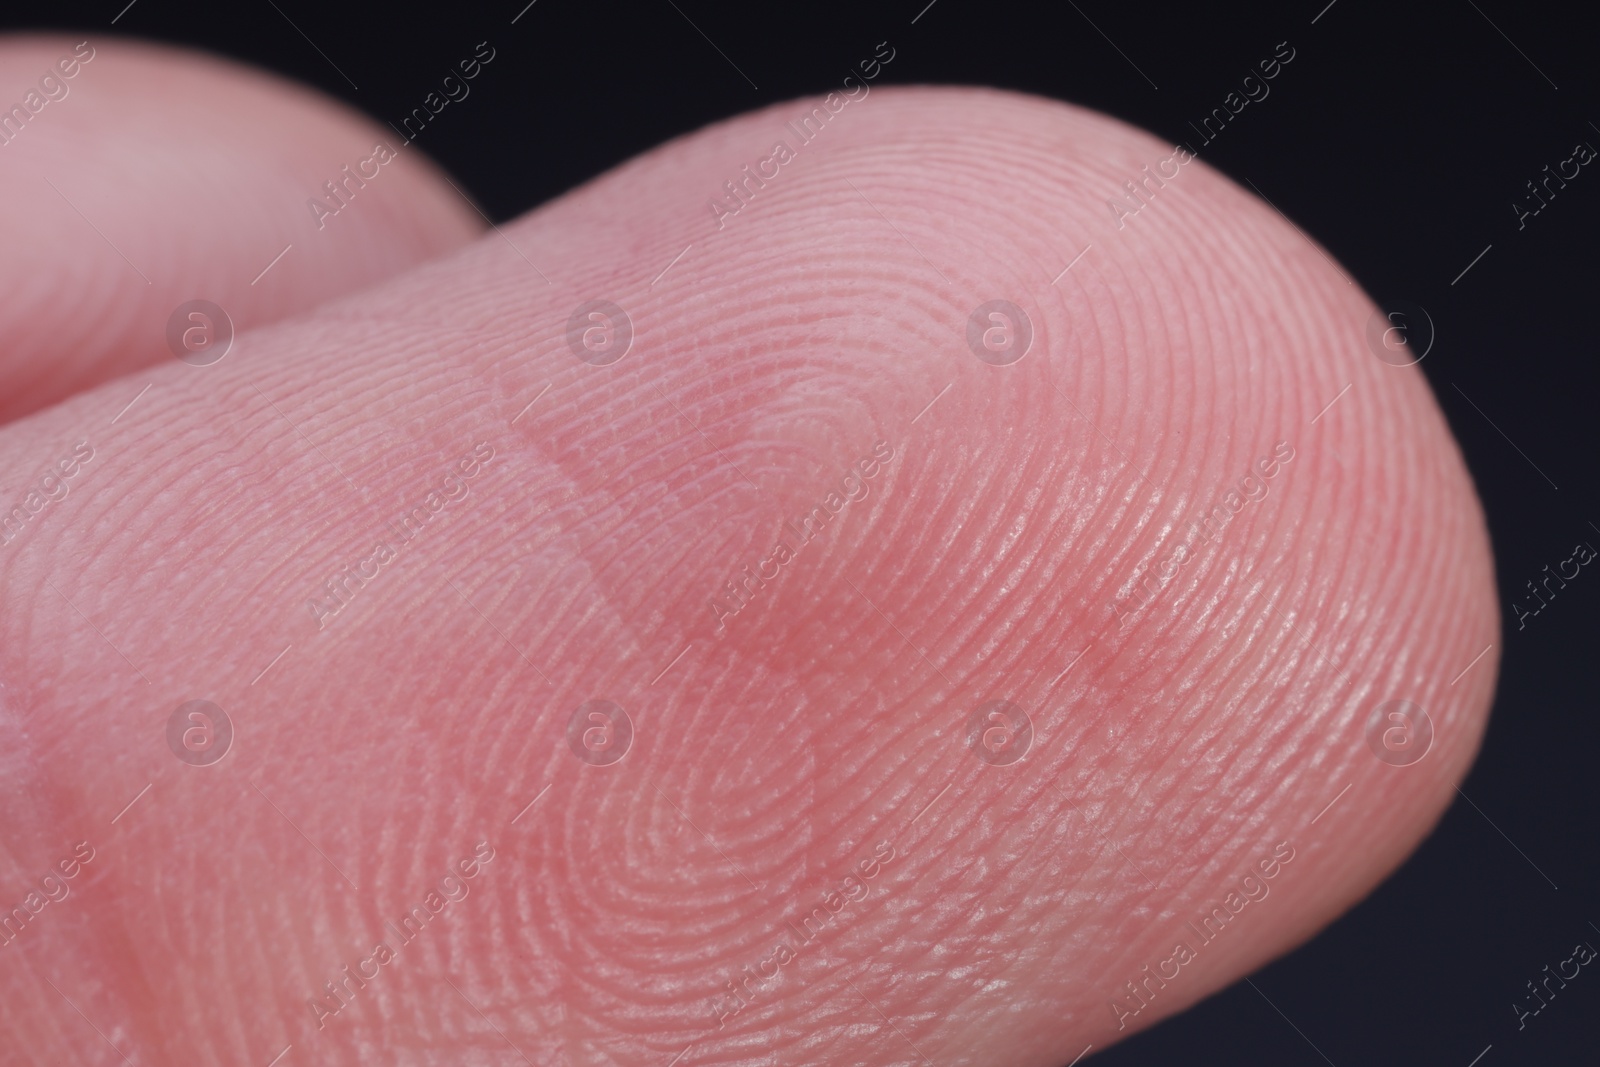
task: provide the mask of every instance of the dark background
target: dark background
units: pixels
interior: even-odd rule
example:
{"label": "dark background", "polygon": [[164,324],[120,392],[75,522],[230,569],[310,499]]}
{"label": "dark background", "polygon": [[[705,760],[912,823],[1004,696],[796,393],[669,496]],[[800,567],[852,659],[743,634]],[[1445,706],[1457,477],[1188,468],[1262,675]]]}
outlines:
{"label": "dark background", "polygon": [[[449,106],[417,139],[497,221],[515,216],[648,147],[731,114],[834,86],[883,39],[898,53],[876,84],[929,82],[998,85],[1088,105],[1197,148],[1202,159],[1265,194],[1381,301],[1404,299],[1427,309],[1437,337],[1422,365],[1461,443],[1488,510],[1504,607],[1500,691],[1482,757],[1441,825],[1397,875],[1306,947],[1192,1010],[1091,1059],[1101,1064],[1449,1065],[1600,1063],[1600,966],[1588,967],[1519,1033],[1512,1003],[1583,940],[1599,947],[1600,867],[1596,860],[1595,606],[1600,603],[1600,577],[1588,568],[1521,631],[1510,603],[1584,541],[1600,545],[1593,383],[1594,242],[1600,210],[1600,165],[1589,165],[1520,230],[1513,203],[1582,141],[1600,149],[1594,28],[1556,5],[1470,0],[1400,11],[1371,0],[1157,7],[1097,0],[1042,6],[991,0],[762,4],[690,0],[515,0],[412,8],[350,2],[113,0],[0,16],[0,26],[126,34],[192,45],[279,71],[396,125],[481,40],[498,51],[463,102]],[[1203,148],[1191,128],[1284,40],[1297,57],[1213,143]]]}

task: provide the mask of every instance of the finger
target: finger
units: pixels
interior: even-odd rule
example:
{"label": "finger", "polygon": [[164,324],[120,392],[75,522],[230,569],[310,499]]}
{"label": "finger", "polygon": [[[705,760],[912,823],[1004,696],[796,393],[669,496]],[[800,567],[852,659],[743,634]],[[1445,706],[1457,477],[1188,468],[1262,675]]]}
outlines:
{"label": "finger", "polygon": [[0,548],[0,667],[13,763],[3,817],[21,832],[9,862],[23,881],[83,840],[98,849],[72,899],[47,905],[11,945],[0,1012],[37,1063],[113,1056],[65,997],[130,1057],[263,1063],[287,1046],[330,1063],[465,1047],[510,1061],[1065,1062],[1195,1002],[1311,935],[1396,866],[1439,816],[1477,747],[1494,675],[1495,613],[1483,519],[1461,460],[1421,375],[1368,349],[1369,300],[1270,207],[1146,135],[1084,110],[1003,93],[922,89],[787,104],[708,129],[624,166],[426,272],[241,339],[241,360],[161,368],[136,412],[111,425],[126,389],[101,387],[0,434],[6,501],[77,441],[94,451]]}
{"label": "finger", "polygon": [[[16,418],[120,374],[174,358],[167,327],[179,305],[200,298],[220,307],[237,330],[296,314],[466,243],[482,228],[478,215],[432,164],[390,131],[304,88],[196,53],[130,41],[31,36],[0,41],[0,103],[0,197],[27,209],[13,212],[0,266],[0,286],[10,297],[0,305],[0,420]],[[209,311],[205,328],[227,329]]]}

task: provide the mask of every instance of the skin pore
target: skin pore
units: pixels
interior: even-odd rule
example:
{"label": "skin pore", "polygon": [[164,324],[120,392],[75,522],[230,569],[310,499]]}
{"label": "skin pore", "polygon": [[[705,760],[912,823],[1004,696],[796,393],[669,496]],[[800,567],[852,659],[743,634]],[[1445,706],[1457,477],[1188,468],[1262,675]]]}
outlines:
{"label": "skin pore", "polygon": [[[799,1063],[1061,1065],[1195,1003],[1305,940],[1369,892],[1430,830],[1476,753],[1495,679],[1495,653],[1449,684],[1498,632],[1490,559],[1477,495],[1421,373],[1375,360],[1363,341],[1373,304],[1272,210],[1197,159],[1129,219],[1104,206],[1173,146],[1083,108],[991,90],[873,87],[722,227],[705,202],[818,100],[783,103],[679,138],[488,234],[431,164],[406,147],[320,232],[303,202],[385,133],[312,94],[209,58],[113,41],[7,146],[0,184],[56,174],[150,284],[57,203],[0,256],[11,279],[53,278],[42,299],[0,312],[0,506],[25,500],[49,470],[68,484],[0,544],[0,901],[25,900],[85,840],[94,858],[0,950],[0,1026],[15,1064],[122,1063],[229,1063],[431,1063],[452,1056],[580,1062]],[[226,308],[238,327],[232,351],[205,368],[174,360],[162,338],[171,309],[200,295]],[[1403,766],[1374,756],[1368,720],[1393,699],[1425,709],[1433,735],[1426,757]],[[232,747],[209,765],[176,759],[168,720],[193,699],[226,712]],[[993,300],[1027,315],[1032,344],[1013,362],[978,358],[968,319]],[[5,44],[6,69],[45,70],[76,42],[34,37]],[[598,300],[625,313],[632,345],[614,361],[575,354],[621,334]],[[193,163],[197,119],[223,143]],[[55,465],[81,442],[94,450],[70,477]]]}

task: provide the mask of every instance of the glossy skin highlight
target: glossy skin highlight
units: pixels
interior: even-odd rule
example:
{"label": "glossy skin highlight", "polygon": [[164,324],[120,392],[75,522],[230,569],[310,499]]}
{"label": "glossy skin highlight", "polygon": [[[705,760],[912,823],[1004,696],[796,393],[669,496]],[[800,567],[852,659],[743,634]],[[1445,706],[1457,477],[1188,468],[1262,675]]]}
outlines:
{"label": "glossy skin highlight", "polygon": [[[1451,682],[1498,633],[1489,551],[1471,480],[1420,372],[1380,363],[1365,343],[1372,302],[1269,207],[1194,159],[1121,228],[1106,201],[1174,148],[1082,108],[989,90],[880,88],[846,108],[736,216],[719,220],[706,202],[815,102],[790,102],[672,141],[469,245],[335,301],[285,310],[211,368],[163,365],[104,382],[97,362],[70,398],[0,430],[0,504],[80,439],[96,456],[0,553],[0,668],[6,885],[22,887],[88,839],[97,856],[0,956],[0,1016],[13,1063],[265,1063],[284,1048],[324,1063],[569,1062],[795,1063],[1060,1065],[1182,1009],[1300,943],[1368,892],[1432,827],[1476,753],[1494,683],[1495,651]],[[164,737],[174,707],[212,699],[232,717],[235,747],[208,768],[175,761]],[[1417,763],[1383,763],[1367,741],[1373,708],[1403,698],[1426,710],[1434,740]],[[991,299],[1021,307],[1034,333],[1027,356],[996,367],[968,348],[968,317]],[[632,321],[632,348],[608,366],[575,357],[568,319],[589,300],[613,301]],[[979,759],[969,732],[975,711],[1002,699],[1028,713],[1034,737],[1017,762]],[[632,748],[611,764],[579,759],[568,723],[597,699],[628,711]],[[248,283],[258,245],[201,218],[184,237]],[[353,569],[337,613],[309,607]],[[450,191],[421,180],[403,195],[435,205]],[[109,272],[106,302],[144,284]]]}

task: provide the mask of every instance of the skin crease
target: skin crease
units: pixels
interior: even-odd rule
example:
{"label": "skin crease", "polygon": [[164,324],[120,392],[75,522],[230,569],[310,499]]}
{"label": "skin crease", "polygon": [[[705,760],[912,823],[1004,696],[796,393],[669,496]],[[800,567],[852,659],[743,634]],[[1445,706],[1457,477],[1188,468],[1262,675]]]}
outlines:
{"label": "skin crease", "polygon": [[[175,307],[198,296],[225,307],[239,330],[293,315],[463,246],[484,228],[479,213],[441,178],[438,169],[388,128],[293,83],[216,58],[118,39],[89,39],[73,77],[61,79],[57,61],[72,57],[83,38],[20,36],[0,41],[0,102],[9,109],[53,71],[53,95],[0,150],[0,197],[30,207],[7,218],[7,243],[31,253],[0,256],[0,395],[0,419],[15,419],[114,376],[171,360],[164,327]],[[305,202],[371,157],[379,140],[398,151],[364,187],[349,180],[350,208],[318,223]],[[293,246],[271,270],[261,273],[286,246]]]}
{"label": "skin crease", "polygon": [[[105,383],[0,431],[0,501],[21,500],[41,467],[88,439],[95,456],[0,554],[1,906],[87,839],[97,857],[0,955],[0,1024],[9,1064],[265,1063],[291,1044],[290,1062],[660,1064],[901,1064],[1058,1066],[1196,1002],[1302,942],[1370,891],[1434,825],[1476,752],[1493,689],[1498,650],[1452,681],[1499,634],[1487,534],[1469,477],[1421,373],[1380,363],[1365,344],[1371,302],[1271,209],[1195,159],[1119,229],[1105,201],[1173,148],[1085,109],[991,90],[878,88],[851,104],[721,228],[706,203],[815,102],[792,102],[715,126],[652,151],[454,254],[299,318],[249,332],[212,368],[177,364]],[[1281,441],[1293,454],[1125,625],[1113,604]],[[1275,875],[1120,1031],[1111,1005],[1276,851]],[[747,564],[755,572],[793,521],[837,491],[857,496],[720,625],[711,603]],[[237,737],[214,767],[180,764],[164,740],[172,710],[199,697],[225,708]],[[1365,741],[1370,711],[1395,698],[1426,708],[1435,737],[1420,763],[1381,763]],[[992,367],[967,348],[968,315],[994,298],[1025,308],[1035,336],[1019,363]],[[1002,698],[1029,711],[1036,737],[1021,762],[990,766],[967,747],[973,709]],[[633,748],[609,767],[579,761],[566,739],[573,710],[601,698],[629,710]],[[609,367],[574,358],[567,318],[595,298],[627,309],[633,348]],[[388,964],[361,962],[482,841],[494,855]],[[331,617],[307,607],[329,579],[372,558],[381,538],[394,553]],[[247,280],[259,257],[223,228],[191,233]],[[373,976],[322,1022],[307,1003],[346,968]],[[439,506],[409,541],[388,524],[438,490]],[[821,906],[815,941],[794,931]]]}

